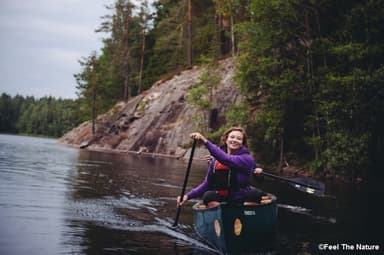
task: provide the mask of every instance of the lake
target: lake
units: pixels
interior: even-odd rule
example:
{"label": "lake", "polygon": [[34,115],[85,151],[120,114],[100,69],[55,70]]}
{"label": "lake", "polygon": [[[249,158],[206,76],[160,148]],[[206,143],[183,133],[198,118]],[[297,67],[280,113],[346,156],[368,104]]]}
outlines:
{"label": "lake", "polygon": [[[187,161],[139,155],[96,152],[75,149],[58,144],[56,140],[52,139],[7,135],[0,135],[0,254],[12,255],[16,254],[47,255],[60,254],[217,254],[195,235],[193,227],[192,201],[182,208],[178,229],[171,228],[176,214],[175,197],[179,195],[184,178]],[[376,201],[383,201],[380,192],[368,185],[353,186],[344,184],[326,183],[326,197],[318,197],[298,191],[289,184],[266,178],[260,183],[254,180],[253,185],[278,196],[278,226],[275,248],[266,254],[326,254],[333,249],[340,253],[350,254],[351,250],[360,254],[382,254],[384,250],[383,236],[381,232],[382,216]],[[207,165],[202,161],[194,160],[188,184],[188,189],[198,184],[204,178]]]}

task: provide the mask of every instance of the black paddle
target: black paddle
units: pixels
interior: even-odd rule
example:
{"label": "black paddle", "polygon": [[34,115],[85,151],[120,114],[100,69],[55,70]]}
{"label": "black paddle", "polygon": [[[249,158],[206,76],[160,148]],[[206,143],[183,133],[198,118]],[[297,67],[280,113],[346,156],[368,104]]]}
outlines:
{"label": "black paddle", "polygon": [[325,191],[325,187],[324,183],[317,181],[307,177],[304,177],[290,178],[279,176],[263,171],[262,174],[268,177],[274,178],[275,179],[284,181],[289,183],[297,189],[303,192],[304,192],[318,196],[323,196]]}
{"label": "black paddle", "polygon": [[[185,176],[184,182],[181,193],[180,198],[181,202],[182,201],[184,196],[186,187],[187,185],[189,174],[191,167],[192,162],[195,149],[197,141],[195,138],[192,147],[188,164]],[[178,206],[177,211],[173,227],[175,227],[177,226],[182,206]]]}

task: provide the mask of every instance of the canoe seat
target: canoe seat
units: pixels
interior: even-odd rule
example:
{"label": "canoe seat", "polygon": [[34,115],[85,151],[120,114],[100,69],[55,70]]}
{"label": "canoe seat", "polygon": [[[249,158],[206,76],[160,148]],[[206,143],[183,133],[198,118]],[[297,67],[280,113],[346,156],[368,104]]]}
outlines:
{"label": "canoe seat", "polygon": [[198,204],[195,208],[199,210],[202,210],[207,209],[207,206],[203,204]]}
{"label": "canoe seat", "polygon": [[262,204],[267,204],[272,202],[272,197],[268,195],[264,196],[262,196],[262,200],[259,202]]}
{"label": "canoe seat", "polygon": [[266,196],[262,196],[260,203],[254,202],[252,201],[246,202],[245,201],[243,205],[246,206],[252,206],[263,205],[268,204],[272,202],[272,197],[268,195],[264,195]]}

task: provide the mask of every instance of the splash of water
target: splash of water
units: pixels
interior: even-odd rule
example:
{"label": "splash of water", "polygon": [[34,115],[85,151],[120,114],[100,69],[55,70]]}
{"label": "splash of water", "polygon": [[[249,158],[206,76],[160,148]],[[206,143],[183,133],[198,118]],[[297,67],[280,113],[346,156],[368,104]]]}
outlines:
{"label": "splash of water", "polygon": [[[192,237],[184,231],[190,229],[190,225],[179,224],[178,229],[172,226],[173,222],[171,218],[162,219],[156,216],[157,209],[147,205],[161,204],[161,201],[156,201],[146,198],[136,197],[130,194],[125,194],[130,197],[128,198],[124,196],[118,199],[110,197],[102,199],[92,199],[75,202],[71,207],[74,208],[77,213],[77,217],[82,220],[90,221],[98,225],[110,228],[133,232],[143,232],[160,233],[194,246],[198,249],[217,253],[219,252],[206,244],[204,242]],[[124,212],[119,214],[117,208],[121,208]]]}

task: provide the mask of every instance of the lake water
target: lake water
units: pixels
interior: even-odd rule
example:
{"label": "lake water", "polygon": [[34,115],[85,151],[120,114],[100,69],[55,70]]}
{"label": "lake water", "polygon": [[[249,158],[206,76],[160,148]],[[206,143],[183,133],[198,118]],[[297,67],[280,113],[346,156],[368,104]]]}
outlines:
{"label": "lake water", "polygon": [[[0,135],[0,254],[8,255],[19,254],[44,255],[62,254],[217,254],[196,236],[193,229],[192,202],[183,208],[177,229],[171,228],[176,213],[175,198],[180,192],[184,177],[187,162],[183,160],[170,159],[136,155],[95,152],[74,149],[58,144],[56,140],[51,139],[6,135]],[[383,200],[379,192],[368,185],[356,188],[346,185],[326,183],[326,197],[317,197],[297,191],[288,184],[267,179],[261,183],[253,182],[254,185],[278,196],[278,228],[275,248],[267,254],[328,254],[330,245],[335,245],[339,254],[383,254],[384,250],[381,215],[377,202]],[[204,178],[206,167],[204,162],[194,160],[188,184],[190,188],[196,185]],[[353,253],[346,248],[362,249],[359,245],[371,248],[378,244],[379,251],[361,251]]]}

